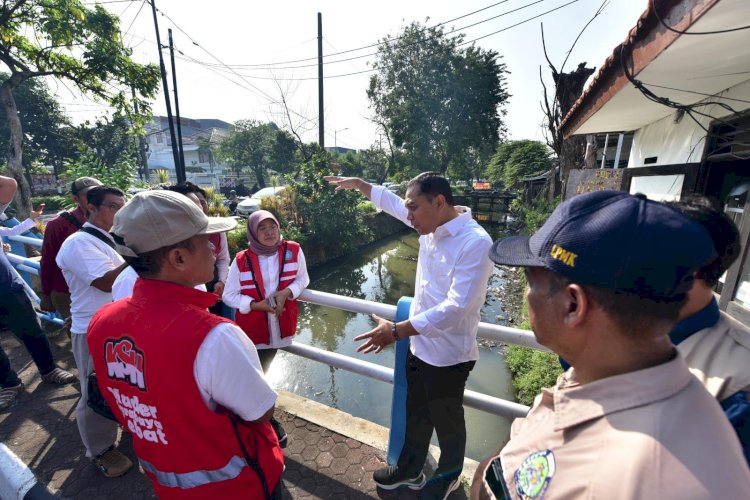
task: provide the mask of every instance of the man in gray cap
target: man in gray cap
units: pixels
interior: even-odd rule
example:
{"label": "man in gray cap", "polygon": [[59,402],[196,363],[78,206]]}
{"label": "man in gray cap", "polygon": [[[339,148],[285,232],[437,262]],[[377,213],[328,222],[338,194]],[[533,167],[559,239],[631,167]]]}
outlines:
{"label": "man in gray cap", "polygon": [[53,312],[57,310],[66,323],[66,329],[69,335],[71,298],[69,289],[62,272],[56,262],[56,258],[63,243],[69,236],[79,230],[86,221],[88,213],[87,206],[87,192],[93,187],[103,185],[100,181],[91,177],[80,177],[72,182],[70,197],[75,204],[75,208],[67,211],[60,212],[57,217],[48,222],[45,226],[40,265],[40,278],[42,291],[40,308],[45,311]]}
{"label": "man in gray cap", "polygon": [[139,275],[131,296],[103,307],[92,319],[87,338],[100,389],[119,422],[131,432],[136,453],[159,498],[281,498],[283,454],[270,421],[277,395],[264,378],[256,349],[242,330],[229,320],[209,313],[207,308],[218,300],[217,295],[192,288],[212,279],[215,259],[209,236],[235,228],[236,222],[229,218],[208,217],[183,194],[159,190],[139,193],[117,213],[112,230],[118,249]]}
{"label": "man in gray cap", "polygon": [[672,208],[639,196],[611,190],[580,195],[560,204],[533,237],[507,237],[494,243],[489,257],[498,264],[523,267],[528,281],[529,319],[538,342],[565,358],[572,365],[551,388],[542,390],[527,416],[512,424],[510,440],[497,455],[484,461],[476,471],[471,498],[620,499],[646,498],[675,499],[744,498],[750,490],[750,475],[735,435],[716,402],[690,372],[668,337],[694,279],[694,271],[713,258],[713,243],[701,227]]}

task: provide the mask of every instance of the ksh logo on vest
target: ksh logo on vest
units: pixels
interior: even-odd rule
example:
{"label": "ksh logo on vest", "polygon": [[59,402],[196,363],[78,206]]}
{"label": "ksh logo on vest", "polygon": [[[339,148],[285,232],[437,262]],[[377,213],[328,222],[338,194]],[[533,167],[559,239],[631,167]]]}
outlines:
{"label": "ksh logo on vest", "polygon": [[122,380],[142,390],[146,390],[144,375],[144,357],[142,352],[136,349],[133,341],[127,337],[119,340],[107,340],[105,344],[105,361],[107,365],[107,373],[109,378]]}

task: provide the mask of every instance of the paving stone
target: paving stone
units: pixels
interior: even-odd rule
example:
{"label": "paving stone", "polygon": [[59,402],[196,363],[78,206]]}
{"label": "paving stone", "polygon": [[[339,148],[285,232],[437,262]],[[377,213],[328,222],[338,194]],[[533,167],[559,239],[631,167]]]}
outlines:
{"label": "paving stone", "polygon": [[365,455],[360,447],[356,449],[350,449],[346,456],[350,464],[355,464],[359,465]]}
{"label": "paving stone", "polygon": [[302,451],[301,455],[305,463],[313,462],[318,455],[319,451],[316,447],[312,446],[308,446]]}
{"label": "paving stone", "polygon": [[321,439],[317,444],[319,451],[328,451],[332,449],[335,443],[331,436],[324,436],[321,432]]}
{"label": "paving stone", "polygon": [[336,475],[341,475],[345,472],[349,465],[349,462],[344,458],[334,458],[330,466],[331,472]]}
{"label": "paving stone", "polygon": [[326,451],[322,452],[319,451],[319,453],[315,460],[315,462],[318,468],[325,468],[330,466],[333,459],[334,458],[331,453]]}
{"label": "paving stone", "polygon": [[332,448],[331,452],[335,458],[341,458],[346,456],[350,450],[346,443],[338,443]]}
{"label": "paving stone", "polygon": [[319,433],[315,432],[308,432],[304,437],[304,442],[308,445],[317,445],[317,444],[321,439],[321,437]]}

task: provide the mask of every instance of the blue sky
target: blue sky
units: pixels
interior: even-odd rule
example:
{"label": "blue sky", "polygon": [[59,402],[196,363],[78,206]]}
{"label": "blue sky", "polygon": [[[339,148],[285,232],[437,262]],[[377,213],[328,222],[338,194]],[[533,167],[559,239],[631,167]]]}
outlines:
{"label": "blue sky", "polygon": [[[305,140],[317,139],[317,88],[315,60],[304,60],[317,57],[317,12],[322,12],[324,55],[372,45],[387,34],[398,35],[400,28],[414,20],[434,26],[484,8],[484,10],[444,25],[466,35],[467,40],[483,37],[476,45],[500,52],[510,72],[507,85],[512,96],[508,104],[506,122],[512,139],[543,139],[541,125],[539,65],[548,83],[550,79],[541,44],[540,23],[544,23],[548,53],[558,69],[576,36],[600,5],[602,0],[467,0],[463,1],[383,0],[377,2],[293,0],[272,2],[171,0],[157,0],[162,44],[167,44],[167,29],[171,27],[178,53],[177,68],[181,115],[193,118],[218,118],[231,122],[242,119],[283,122],[282,108],[275,103],[283,92],[293,113],[293,121]],[[331,57],[327,60],[354,59],[325,65],[325,76],[357,74],[325,80],[326,146],[334,146],[334,130],[338,146],[362,149],[379,141],[375,127],[370,121],[366,89],[373,57],[358,57],[375,53],[375,47]],[[625,37],[647,5],[647,0],[612,0],[582,36],[565,67],[570,70],[583,60],[597,67]],[[105,7],[120,17],[125,42],[134,48],[134,57],[141,62],[158,62],[151,8],[140,0],[104,2]],[[77,122],[106,112],[105,107],[52,83],[70,113]],[[155,114],[166,114],[162,94],[153,105]],[[559,9],[515,27],[510,26],[559,7]],[[484,36],[506,28],[510,28],[494,35]],[[459,29],[477,22],[472,28]]]}

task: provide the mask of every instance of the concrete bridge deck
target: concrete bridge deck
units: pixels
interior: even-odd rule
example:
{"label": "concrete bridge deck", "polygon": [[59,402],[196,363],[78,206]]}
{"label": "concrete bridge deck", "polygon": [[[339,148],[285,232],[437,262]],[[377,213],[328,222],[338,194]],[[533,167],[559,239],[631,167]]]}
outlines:
{"label": "concrete bridge deck", "polygon": [[[75,421],[75,407],[79,398],[78,385],[59,388],[43,383],[27,352],[10,332],[4,330],[0,335],[1,344],[25,384],[25,389],[14,406],[0,414],[0,440],[32,470],[38,481],[60,498],[79,499],[155,498],[149,479],[138,471],[137,466],[123,477],[111,479],[103,477],[85,456]],[[416,498],[416,494],[407,489],[390,492],[376,488],[371,473],[386,464],[387,429],[336,410],[282,391],[277,404],[277,419],[282,422],[290,437],[289,446],[285,449],[286,469],[283,479],[287,490],[284,498],[305,499],[363,499],[367,498],[402,499]],[[64,335],[50,339],[55,357],[60,365],[75,372],[69,341]],[[119,449],[136,462],[129,433],[123,432]],[[467,483],[464,479],[464,488],[452,493],[451,499],[466,499]],[[463,474],[470,477],[476,464],[468,460]],[[0,463],[0,477],[5,465]]]}

